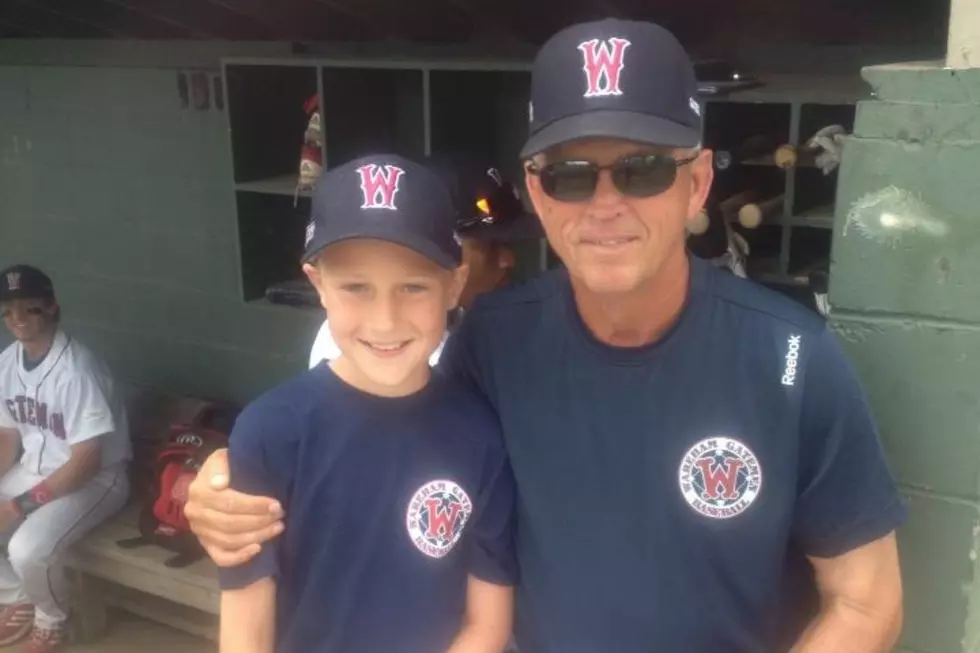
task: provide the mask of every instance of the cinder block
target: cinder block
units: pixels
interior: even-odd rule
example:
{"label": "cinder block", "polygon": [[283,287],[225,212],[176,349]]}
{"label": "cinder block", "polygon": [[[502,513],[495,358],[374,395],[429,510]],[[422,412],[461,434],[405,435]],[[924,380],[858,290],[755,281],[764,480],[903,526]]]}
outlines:
{"label": "cinder block", "polygon": [[296,359],[307,356],[323,317],[322,311],[305,310],[262,304],[246,304],[238,296],[225,297],[143,283],[136,280],[116,280],[88,277],[70,268],[56,267],[48,269],[55,282],[66,318],[89,324],[105,325],[111,329],[138,332],[150,338],[195,344],[225,350],[240,350],[270,357]]}
{"label": "cinder block", "polygon": [[145,385],[176,394],[185,394],[229,400],[243,404],[305,368],[306,361],[235,349],[222,349],[199,344],[185,343],[149,336],[142,333],[113,329],[111,325],[104,326],[75,323],[68,323],[69,328],[84,342],[104,357],[116,376],[123,382]]}
{"label": "cinder block", "polygon": [[947,69],[941,61],[900,63],[866,67],[862,71],[862,76],[872,87],[878,99],[887,101],[936,103],[941,104],[980,104],[980,68],[975,68],[959,70]]}
{"label": "cinder block", "polygon": [[928,144],[924,145],[892,141],[854,139],[848,143],[839,178],[830,297],[832,305],[840,309],[930,316],[960,321],[980,322],[980,238],[976,238],[980,215],[980,187],[974,182],[980,159],[980,142]]}
{"label": "cinder block", "polygon": [[21,66],[0,66],[0,118],[19,114],[27,110],[28,104],[26,69]]}
{"label": "cinder block", "polygon": [[894,473],[901,483],[956,497],[977,498],[980,494],[980,394],[976,391],[977,371],[980,367],[980,330],[922,325],[913,321],[885,321],[861,318],[845,319],[836,317],[834,326],[846,351],[862,380],[875,414]]}
{"label": "cinder block", "polygon": [[862,139],[877,138],[916,142],[931,141],[941,142],[958,141],[980,141],[980,109],[974,104],[900,103],[874,101],[858,102],[854,134]]}
{"label": "cinder block", "polygon": [[980,526],[980,515],[975,504],[922,496],[912,495],[910,499],[910,518],[898,535],[905,593],[905,626],[900,645],[921,653],[969,653],[968,644],[975,639],[977,632],[966,632],[969,612],[977,610],[968,597],[979,580],[976,573],[977,530]]}

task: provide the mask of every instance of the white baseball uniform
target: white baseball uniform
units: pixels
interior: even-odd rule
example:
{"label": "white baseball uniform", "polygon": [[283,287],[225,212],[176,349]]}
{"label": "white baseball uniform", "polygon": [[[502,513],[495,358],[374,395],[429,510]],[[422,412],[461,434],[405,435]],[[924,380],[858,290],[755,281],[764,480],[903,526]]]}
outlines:
{"label": "white baseball uniform", "polygon": [[8,558],[0,558],[0,605],[34,604],[38,626],[50,628],[67,619],[68,608],[61,557],[68,546],[125,505],[129,491],[126,464],[132,455],[125,409],[106,368],[98,358],[81,343],[59,330],[44,361],[29,371],[25,368],[23,346],[16,342],[0,354],[0,428],[15,430],[21,435],[22,457],[0,480],[0,496],[12,499],[35,486],[69,461],[72,446],[95,437],[101,437],[102,467],[97,476],[73,493],[50,502],[29,515],[11,532],[0,534],[8,543]]}
{"label": "white baseball uniform", "polygon": [[[330,332],[328,320],[324,320],[315,339],[310,353],[309,366],[311,369],[324,360],[331,361],[339,357],[341,353]],[[430,356],[429,360],[430,366],[435,366],[438,362],[441,353],[448,337],[448,330],[438,347]]]}

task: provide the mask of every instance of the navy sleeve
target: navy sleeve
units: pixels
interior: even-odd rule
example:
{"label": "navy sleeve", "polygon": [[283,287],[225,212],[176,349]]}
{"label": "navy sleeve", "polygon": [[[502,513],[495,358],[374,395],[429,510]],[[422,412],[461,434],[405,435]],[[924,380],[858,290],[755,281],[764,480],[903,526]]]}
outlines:
{"label": "navy sleeve", "polygon": [[802,546],[805,553],[817,557],[836,557],[886,535],[905,521],[906,509],[887,465],[875,422],[858,378],[829,327],[816,340],[807,360],[801,420],[800,476],[793,528],[795,538]]}
{"label": "navy sleeve", "polygon": [[517,566],[514,545],[515,495],[514,477],[502,444],[490,447],[485,460],[483,479],[474,510],[474,518],[468,536],[468,569],[471,574],[485,581],[499,585],[515,585],[517,580]]}
{"label": "navy sleeve", "polygon": [[[290,464],[291,452],[295,450],[288,442],[289,434],[295,433],[295,426],[285,423],[290,413],[286,409],[265,405],[253,404],[246,408],[238,418],[230,436],[228,454],[232,488],[245,493],[272,497],[280,501],[283,506],[288,506],[289,482],[295,466]],[[230,568],[219,568],[219,581],[223,590],[244,588],[263,578],[278,576],[278,553],[280,536],[263,545],[261,552],[251,560],[239,566]]]}
{"label": "navy sleeve", "polygon": [[452,379],[453,384],[489,398],[486,385],[481,377],[481,371],[478,361],[475,347],[477,336],[476,322],[480,317],[471,313],[463,317],[459,326],[455,328],[448,339],[440,356],[437,369],[441,373]]}

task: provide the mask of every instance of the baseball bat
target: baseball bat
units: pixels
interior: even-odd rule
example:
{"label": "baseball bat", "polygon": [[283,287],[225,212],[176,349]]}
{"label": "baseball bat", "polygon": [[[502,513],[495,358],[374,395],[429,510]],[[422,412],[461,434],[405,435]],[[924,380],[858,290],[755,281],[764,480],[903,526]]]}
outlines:
{"label": "baseball bat", "polygon": [[730,149],[720,149],[715,152],[715,167],[719,170],[729,169],[734,163],[771,153],[774,147],[774,140],[766,135],[758,134],[745,138],[737,147]]}
{"label": "baseball bat", "polygon": [[738,212],[738,222],[744,227],[748,229],[754,229],[760,226],[763,221],[782,212],[784,203],[784,194],[779,195],[757,203],[748,203],[742,206]]}
{"label": "baseball bat", "polygon": [[814,164],[817,154],[815,149],[804,147],[785,144],[776,149],[773,155],[773,159],[776,166],[782,169],[788,169],[805,166],[810,166]]}
{"label": "baseball bat", "polygon": [[758,199],[758,191],[752,188],[736,193],[718,203],[718,208],[727,221],[737,215],[740,209],[745,205]]}

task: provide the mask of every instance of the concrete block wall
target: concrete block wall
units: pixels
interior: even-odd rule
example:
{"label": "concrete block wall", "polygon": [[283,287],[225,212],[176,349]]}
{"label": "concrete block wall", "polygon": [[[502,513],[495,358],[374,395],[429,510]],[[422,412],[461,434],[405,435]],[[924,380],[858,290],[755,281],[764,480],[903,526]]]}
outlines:
{"label": "concrete block wall", "polygon": [[121,380],[169,390],[245,401],[281,379],[304,368],[321,314],[242,302],[229,138],[225,113],[212,106],[206,111],[183,106],[178,92],[177,71],[204,71],[213,78],[220,74],[219,57],[230,49],[221,45],[148,47],[109,46],[112,55],[84,43],[70,52],[43,49],[39,44],[0,45],[0,266],[19,261],[37,264],[53,276],[68,329],[105,357]]}
{"label": "concrete block wall", "polygon": [[859,105],[853,139],[848,142],[840,172],[830,291],[834,324],[865,383],[895,472],[910,503],[911,517],[899,537],[906,585],[906,626],[901,645],[909,653],[974,653],[980,650],[980,577],[977,558],[980,545],[980,393],[976,386],[980,370],[980,69],[953,71],[931,64],[870,67],[863,72],[877,98]]}

